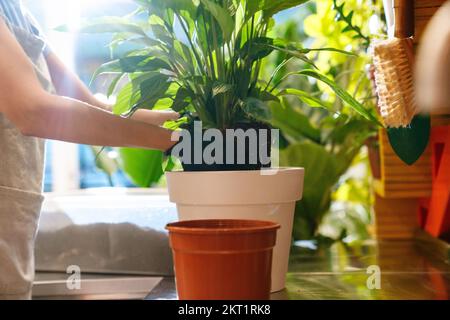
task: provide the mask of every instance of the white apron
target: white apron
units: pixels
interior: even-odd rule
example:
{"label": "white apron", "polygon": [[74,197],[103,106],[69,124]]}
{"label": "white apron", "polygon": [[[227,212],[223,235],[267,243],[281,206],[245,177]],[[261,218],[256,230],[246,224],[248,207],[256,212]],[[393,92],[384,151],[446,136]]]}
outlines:
{"label": "white apron", "polygon": [[[34,279],[34,243],[37,230],[39,216],[43,199],[42,190],[44,159],[44,140],[36,138],[23,136],[19,130],[0,112],[0,299],[30,299],[33,279]],[[34,65],[36,73],[43,87],[50,92],[54,92],[45,58],[43,54],[44,41],[31,33],[11,24],[6,23]]]}

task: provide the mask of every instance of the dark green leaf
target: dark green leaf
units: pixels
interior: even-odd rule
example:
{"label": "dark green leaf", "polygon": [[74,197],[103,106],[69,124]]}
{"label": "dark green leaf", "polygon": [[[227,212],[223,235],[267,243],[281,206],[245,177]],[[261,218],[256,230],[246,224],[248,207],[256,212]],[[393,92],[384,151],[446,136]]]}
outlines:
{"label": "dark green leaf", "polygon": [[298,110],[294,108],[277,105],[273,105],[271,108],[272,119],[271,120],[273,126],[279,128],[284,134],[289,136],[298,141],[303,140],[305,137],[319,144],[321,140],[321,133],[319,129],[313,127],[310,122],[309,118]]}
{"label": "dark green leaf", "polygon": [[352,27],[347,25],[342,31],[342,33],[344,33],[349,32],[353,30],[354,29],[350,28]]}
{"label": "dark green leaf", "polygon": [[280,99],[276,96],[267,91],[260,91],[257,95],[258,98],[263,101],[271,101],[279,103],[280,101]]}
{"label": "dark green leaf", "polygon": [[140,108],[145,108],[152,109],[158,100],[166,97],[166,93],[170,86],[170,82],[168,82],[169,76],[162,74],[156,74],[156,75],[142,82],[140,86],[140,95],[141,97],[137,103]]}
{"label": "dark green leaf", "polygon": [[253,61],[259,60],[267,56],[274,51],[273,45],[275,40],[271,38],[265,37],[258,37],[260,38],[251,39],[245,43],[240,51],[240,55],[242,59],[248,58]]}
{"label": "dark green leaf", "polygon": [[351,11],[346,18],[347,18],[347,20],[351,23],[353,17],[354,11]]}
{"label": "dark green leaf", "polygon": [[171,109],[177,112],[179,112],[186,108],[189,104],[190,103],[186,100],[190,98],[190,94],[188,90],[182,87],[178,89],[176,96],[171,107]]}
{"label": "dark green leaf", "polygon": [[106,73],[123,73],[144,72],[153,71],[161,69],[170,69],[170,67],[167,63],[160,59],[146,56],[130,56],[108,62],[99,67],[94,74],[91,82],[96,79],[100,75]]}
{"label": "dark green leaf", "polygon": [[243,109],[246,114],[250,117],[254,119],[259,121],[266,122],[270,120],[270,111],[266,103],[258,99],[250,97],[245,100]]}
{"label": "dark green leaf", "polygon": [[388,128],[388,135],[391,146],[400,159],[409,165],[414,164],[421,156],[427,148],[429,141],[431,126],[430,116],[426,115],[416,115],[409,126],[405,128]]}

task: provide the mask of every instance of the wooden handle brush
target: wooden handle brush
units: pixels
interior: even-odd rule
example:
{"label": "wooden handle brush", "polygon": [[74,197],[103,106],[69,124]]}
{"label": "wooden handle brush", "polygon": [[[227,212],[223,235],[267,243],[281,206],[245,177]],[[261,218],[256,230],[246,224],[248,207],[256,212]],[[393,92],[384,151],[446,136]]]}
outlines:
{"label": "wooden handle brush", "polygon": [[413,1],[403,0],[398,1],[394,1],[395,23],[395,37],[391,39],[378,42],[373,47],[373,53],[375,72],[375,81],[377,90],[379,111],[387,127],[404,127],[409,125],[414,116],[417,112],[417,105],[415,100],[414,87],[414,78],[413,73],[414,67],[414,51],[412,38],[414,27],[414,8]]}

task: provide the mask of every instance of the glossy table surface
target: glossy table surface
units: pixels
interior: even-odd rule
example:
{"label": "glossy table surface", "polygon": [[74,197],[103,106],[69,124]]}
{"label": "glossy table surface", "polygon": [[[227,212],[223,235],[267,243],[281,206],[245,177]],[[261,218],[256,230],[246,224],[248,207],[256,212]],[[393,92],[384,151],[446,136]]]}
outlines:
{"label": "glossy table surface", "polygon": [[[311,243],[300,243],[300,246],[294,246],[291,251],[290,269],[287,278],[286,290],[271,295],[273,299],[409,299],[441,299],[448,300],[450,296],[450,264],[432,256],[417,247],[416,243],[412,241],[370,241],[358,246],[347,246],[341,243],[336,243],[327,248],[315,250],[307,248]],[[173,278],[165,278],[147,297],[147,299],[176,299],[176,292]]]}

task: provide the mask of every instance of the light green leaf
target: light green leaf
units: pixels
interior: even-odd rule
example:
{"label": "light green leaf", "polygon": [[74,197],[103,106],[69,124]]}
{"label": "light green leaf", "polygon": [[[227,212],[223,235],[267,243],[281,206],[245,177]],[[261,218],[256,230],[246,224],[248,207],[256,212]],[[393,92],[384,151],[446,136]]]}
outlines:
{"label": "light green leaf", "polygon": [[146,188],[151,186],[159,181],[163,174],[162,164],[163,162],[163,155],[161,151],[137,149],[125,148],[120,148],[119,150],[121,167],[124,171],[137,186]]}
{"label": "light green leaf", "polygon": [[316,52],[323,52],[321,51],[328,52],[333,52],[340,53],[345,55],[354,56],[358,56],[358,55],[352,52],[344,50],[333,48],[304,48],[299,50],[303,52],[303,53]]}
{"label": "light green leaf", "polygon": [[222,30],[223,36],[226,41],[230,40],[235,27],[235,24],[233,18],[230,13],[227,9],[214,2],[210,0],[199,0],[217,21],[220,26]]}
{"label": "light green leaf", "polygon": [[266,0],[263,9],[264,15],[267,17],[271,17],[276,14],[280,12],[300,5],[304,3],[310,1],[308,0]]}
{"label": "light green leaf", "polygon": [[321,74],[313,70],[303,70],[303,71],[292,73],[295,74],[302,75],[307,77],[314,78],[328,85],[336,94],[340,99],[346,103],[358,113],[365,118],[381,126],[383,126],[376,117],[360,103],[355,99],[346,91],[339,86],[332,80]]}
{"label": "light green leaf", "polygon": [[113,110],[114,114],[119,115],[123,114],[129,111],[134,103],[131,100],[131,99],[133,95],[133,86],[131,82],[130,82],[123,87],[118,94],[115,105],[113,106]]}
{"label": "light green leaf", "polygon": [[289,95],[298,97],[300,100],[306,104],[311,107],[315,107],[324,108],[330,111],[333,111],[333,106],[329,103],[321,100],[304,91],[297,89],[287,88],[289,89],[285,89],[279,93],[277,94],[280,96],[289,96]]}
{"label": "light green leaf", "polygon": [[107,95],[108,99],[114,92],[118,84],[122,78],[123,78],[124,74],[120,74],[114,78],[111,83],[109,87],[108,88]]}
{"label": "light green leaf", "polygon": [[233,86],[229,84],[219,82],[215,82],[212,89],[212,97],[229,92],[233,90]]}

